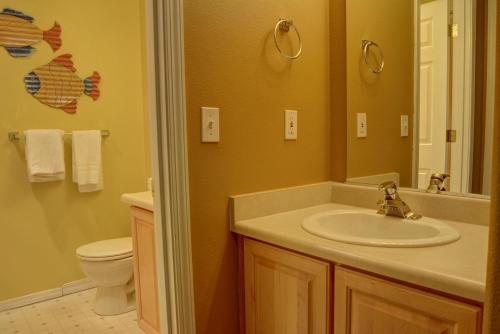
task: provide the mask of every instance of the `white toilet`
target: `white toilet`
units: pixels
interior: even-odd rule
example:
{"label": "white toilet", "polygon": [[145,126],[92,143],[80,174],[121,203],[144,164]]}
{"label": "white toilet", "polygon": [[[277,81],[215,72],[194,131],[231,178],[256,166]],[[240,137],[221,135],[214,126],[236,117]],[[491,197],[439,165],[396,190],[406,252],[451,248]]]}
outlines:
{"label": "white toilet", "polygon": [[97,288],[94,311],[100,315],[115,315],[127,312],[135,309],[135,299],[133,275],[133,257],[132,238],[124,238],[104,240],[81,246],[76,251],[77,256],[80,260],[81,268],[85,275],[95,283]]}

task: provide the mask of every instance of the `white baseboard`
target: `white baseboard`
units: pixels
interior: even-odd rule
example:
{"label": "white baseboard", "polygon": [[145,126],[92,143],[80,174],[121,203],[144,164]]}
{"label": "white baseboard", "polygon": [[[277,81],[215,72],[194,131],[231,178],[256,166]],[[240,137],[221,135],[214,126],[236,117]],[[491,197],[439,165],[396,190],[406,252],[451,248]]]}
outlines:
{"label": "white baseboard", "polygon": [[70,294],[89,289],[96,287],[94,283],[88,279],[83,279],[76,281],[70,282],[65,284],[61,287],[38,292],[27,295],[6,300],[0,302],[0,312],[32,304],[57,298]]}
{"label": "white baseboard", "polygon": [[67,283],[62,286],[62,295],[66,295],[71,294],[82,291],[94,288],[95,286],[94,282],[87,278]]}
{"label": "white baseboard", "polygon": [[34,293],[31,294],[2,301],[0,301],[0,312],[3,311],[28,305],[39,302],[57,298],[62,296],[62,288],[57,288]]}

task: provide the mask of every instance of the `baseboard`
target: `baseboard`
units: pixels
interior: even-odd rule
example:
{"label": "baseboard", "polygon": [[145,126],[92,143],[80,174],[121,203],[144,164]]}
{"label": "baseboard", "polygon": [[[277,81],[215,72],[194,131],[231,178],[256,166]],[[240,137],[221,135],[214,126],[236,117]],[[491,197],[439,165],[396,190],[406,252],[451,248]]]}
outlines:
{"label": "baseboard", "polygon": [[34,293],[27,295],[10,299],[4,301],[0,301],[0,312],[28,305],[39,302],[57,298],[62,296],[62,288],[57,288]]}
{"label": "baseboard", "polygon": [[62,286],[62,295],[66,295],[71,294],[90,289],[94,288],[95,286],[94,282],[87,278],[67,283]]}
{"label": "baseboard", "polygon": [[21,307],[32,304],[57,298],[70,294],[89,289],[96,287],[89,279],[83,279],[76,281],[70,282],[65,284],[61,287],[38,292],[27,295],[6,300],[0,302],[0,312],[12,309]]}

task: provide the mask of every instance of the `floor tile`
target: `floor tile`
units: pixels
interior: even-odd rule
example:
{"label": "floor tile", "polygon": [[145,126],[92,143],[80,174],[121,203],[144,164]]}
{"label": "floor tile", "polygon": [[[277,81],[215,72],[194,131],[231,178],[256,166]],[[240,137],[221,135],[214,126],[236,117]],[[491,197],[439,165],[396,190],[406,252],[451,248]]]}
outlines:
{"label": "floor tile", "polygon": [[130,312],[116,316],[101,316],[94,313],[92,308],[95,289],[88,290],[46,301],[6,311],[0,312],[0,334],[102,334],[139,334],[144,332],[137,326],[137,316],[135,311]]}

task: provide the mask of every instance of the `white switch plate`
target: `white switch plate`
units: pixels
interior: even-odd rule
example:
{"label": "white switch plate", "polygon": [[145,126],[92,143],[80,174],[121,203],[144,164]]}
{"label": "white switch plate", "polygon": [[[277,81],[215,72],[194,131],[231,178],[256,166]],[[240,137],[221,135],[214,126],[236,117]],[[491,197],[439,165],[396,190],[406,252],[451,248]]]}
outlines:
{"label": "white switch plate", "polygon": [[366,113],[357,113],[357,136],[358,138],[362,138],[367,137],[367,117]]}
{"label": "white switch plate", "polygon": [[219,124],[219,108],[207,107],[201,107],[201,136],[202,142],[207,143],[214,143],[220,141]]}
{"label": "white switch plate", "polygon": [[294,110],[285,110],[285,139],[288,140],[297,140],[298,134],[298,115],[297,117],[298,112]]}
{"label": "white switch plate", "polygon": [[401,115],[401,137],[408,137],[409,133],[409,122],[408,115]]}

